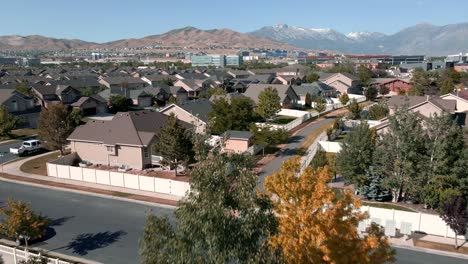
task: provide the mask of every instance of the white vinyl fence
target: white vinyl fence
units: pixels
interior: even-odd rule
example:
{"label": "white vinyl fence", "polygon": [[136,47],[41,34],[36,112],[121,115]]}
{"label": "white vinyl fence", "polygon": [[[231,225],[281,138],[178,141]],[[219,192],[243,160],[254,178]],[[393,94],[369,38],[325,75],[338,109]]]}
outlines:
{"label": "white vinyl fence", "polygon": [[103,185],[120,187],[139,190],[175,195],[183,197],[190,189],[190,184],[187,182],[154,177],[117,172],[78,167],[48,163],[47,164],[47,170],[48,176],[65,179],[94,183]]}
{"label": "white vinyl fence", "polygon": [[319,142],[324,140],[328,138],[326,132],[322,132],[309,147],[307,150],[305,155],[301,157],[301,172],[307,168],[315,155],[317,151],[320,147]]}
{"label": "white vinyl fence", "polygon": [[325,140],[323,141],[319,141],[320,148],[326,152],[337,153],[341,151],[342,147],[341,148],[341,143],[337,142],[334,142]]}
{"label": "white vinyl fence", "polygon": [[[403,211],[391,209],[378,208],[370,206],[362,206],[360,211],[367,211],[370,217],[365,222],[368,226],[372,221],[385,227],[387,221],[394,221],[396,229],[401,229],[402,225],[410,226],[411,231],[415,232],[416,231],[432,235],[455,238],[455,234],[451,228],[437,215]],[[457,236],[462,240],[464,236]]]}
{"label": "white vinyl fence", "polygon": [[[0,255],[3,255],[3,259],[6,264],[13,263],[13,264],[17,264],[21,261],[26,261],[28,260],[30,256],[38,256],[39,254],[32,253],[25,250],[17,249],[18,248],[2,245],[0,245]],[[46,258],[48,259],[47,263],[50,264],[70,264],[72,263],[61,260],[57,258]]]}

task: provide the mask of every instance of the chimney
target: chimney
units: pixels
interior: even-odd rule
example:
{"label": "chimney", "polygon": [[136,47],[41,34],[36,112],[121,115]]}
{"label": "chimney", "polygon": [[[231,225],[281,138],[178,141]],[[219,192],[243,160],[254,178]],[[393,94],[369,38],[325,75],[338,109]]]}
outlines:
{"label": "chimney", "polygon": [[426,101],[429,101],[430,97],[430,95],[426,95]]}

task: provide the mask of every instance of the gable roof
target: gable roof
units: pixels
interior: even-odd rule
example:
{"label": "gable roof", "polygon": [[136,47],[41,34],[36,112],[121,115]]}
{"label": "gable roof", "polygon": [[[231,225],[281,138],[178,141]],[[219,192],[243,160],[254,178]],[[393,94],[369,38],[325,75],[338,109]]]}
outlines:
{"label": "gable roof", "polygon": [[449,113],[453,113],[456,108],[456,100],[449,100],[443,99],[437,96],[432,97],[428,96],[393,96],[388,100],[387,105],[391,108],[398,108],[402,107],[406,105],[410,109],[417,107],[425,103],[430,103],[441,110]]}
{"label": "gable roof", "polygon": [[100,96],[98,95],[92,95],[88,97],[81,97],[75,102],[70,105],[70,106],[75,107],[79,107],[89,100],[91,100],[95,101],[99,103],[105,104],[106,102],[106,100]]}
{"label": "gable roof", "polygon": [[247,131],[229,130],[222,134],[223,138],[225,135],[228,139],[247,140],[248,140],[253,137],[253,134],[251,132]]}
{"label": "gable roof", "polygon": [[24,99],[32,99],[32,98],[23,94],[19,92],[14,89],[0,89],[0,104],[4,103],[6,101],[13,96],[17,96]]}
{"label": "gable roof", "polygon": [[293,85],[292,87],[296,93],[297,95],[304,96],[308,93],[311,95],[319,95],[323,92],[330,91],[334,91],[334,88],[326,84],[319,81],[316,81],[312,83],[304,83],[300,85]]}
{"label": "gable roof", "polygon": [[77,127],[67,139],[71,141],[75,141],[96,142],[108,145],[119,145],[148,146],[163,127],[169,117],[161,113],[149,110],[143,110],[145,111],[131,112],[120,112],[116,114],[112,120],[108,121],[92,120],[88,121],[85,125]]}
{"label": "gable roof", "polygon": [[207,99],[201,99],[197,100],[189,101],[179,104],[172,104],[161,109],[160,112],[163,113],[167,110],[173,107],[177,107],[180,108],[193,116],[197,117],[197,118],[206,123],[208,123],[209,118],[209,114],[212,110],[212,106],[210,101]]}
{"label": "gable roof", "polygon": [[[287,92],[289,88],[290,90],[291,85],[270,84],[249,84],[247,89],[244,94],[245,96],[249,97],[256,103],[258,103],[258,97],[260,93],[269,87],[273,87],[272,88],[277,90],[281,101],[282,103],[288,95]],[[291,87],[292,92],[297,95]]]}

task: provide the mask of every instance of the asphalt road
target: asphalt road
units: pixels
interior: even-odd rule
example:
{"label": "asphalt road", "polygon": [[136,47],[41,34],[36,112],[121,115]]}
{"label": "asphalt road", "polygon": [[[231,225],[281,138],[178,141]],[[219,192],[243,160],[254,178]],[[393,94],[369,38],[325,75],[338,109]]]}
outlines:
{"label": "asphalt road", "polygon": [[405,249],[400,248],[396,248],[396,262],[394,263],[401,264],[441,264],[439,263],[448,264],[464,264],[468,263],[468,259],[457,258],[444,256],[440,255],[432,254],[424,252]]}
{"label": "asphalt road", "polygon": [[22,141],[16,141],[18,142],[14,142],[5,144],[0,144],[0,164],[14,159],[18,157],[17,156],[8,152],[10,148],[19,147],[22,145]]}
{"label": "asphalt road", "polygon": [[33,209],[53,219],[53,225],[49,232],[48,237],[33,245],[49,250],[53,250],[64,254],[71,255],[105,263],[125,264],[138,263],[138,256],[139,240],[144,224],[147,210],[151,209],[154,214],[172,216],[173,210],[169,208],[139,204],[67,192],[53,190],[0,181],[0,206],[2,206],[9,197],[31,202]]}
{"label": "asphalt road", "polygon": [[274,171],[279,170],[283,163],[285,161],[293,157],[301,147],[303,143],[307,137],[310,133],[324,124],[330,123],[335,120],[331,118],[329,119],[325,119],[318,122],[310,125],[306,127],[296,135],[291,138],[284,149],[271,161],[263,167],[262,171],[258,174],[259,178],[259,182],[258,187],[263,188],[264,181],[266,176],[271,175]]}

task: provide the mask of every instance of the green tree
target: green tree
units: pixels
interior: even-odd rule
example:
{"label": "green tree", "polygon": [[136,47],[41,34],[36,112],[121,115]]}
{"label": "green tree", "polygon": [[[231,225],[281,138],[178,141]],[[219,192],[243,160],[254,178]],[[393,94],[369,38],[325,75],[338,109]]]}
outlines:
{"label": "green tree", "polygon": [[322,150],[318,150],[312,160],[310,166],[311,166],[315,169],[322,168],[328,165],[328,161],[327,157],[326,152]]}
{"label": "green tree", "polygon": [[192,139],[191,132],[182,126],[173,113],[168,118],[164,126],[159,132],[156,142],[153,146],[155,152],[160,154],[162,157],[162,164],[169,166],[170,169],[175,169],[177,175],[177,166],[180,164],[186,164],[194,157],[192,149],[193,145]]}
{"label": "green tree", "polygon": [[422,189],[425,184],[423,180],[425,177],[424,173],[421,173],[426,165],[425,147],[426,141],[420,119],[415,112],[410,111],[406,108],[402,108],[389,118],[388,132],[382,135],[378,143],[374,153],[374,165],[376,172],[384,177],[383,183],[383,187],[392,190],[393,202],[398,202],[404,199],[418,199],[421,195]]}
{"label": "green tree", "polygon": [[359,119],[361,115],[362,110],[363,108],[359,104],[356,99],[353,98],[350,103],[347,107],[347,109],[349,112],[349,117],[354,120]]}
{"label": "green tree", "polygon": [[379,87],[378,92],[383,96],[384,96],[390,93],[390,88],[389,88],[386,86],[383,85]]}
{"label": "green tree", "polygon": [[371,120],[379,120],[386,117],[389,113],[389,109],[386,103],[383,101],[384,102],[380,102],[371,106],[368,111],[368,118]]}
{"label": "green tree", "polygon": [[30,256],[27,260],[23,260],[18,263],[20,264],[48,264],[49,262],[47,258],[42,256]]}
{"label": "green tree", "polygon": [[434,176],[428,180],[427,184],[423,188],[424,195],[423,200],[424,204],[430,208],[437,209],[441,208],[441,202],[446,200],[453,196],[460,195],[463,193],[460,190],[460,182],[458,178],[454,176]]}
{"label": "green tree", "polygon": [[77,110],[69,111],[67,106],[60,104],[55,105],[51,105],[41,111],[38,123],[38,130],[39,138],[51,149],[56,150],[60,150],[61,155],[64,155],[64,149],[67,143],[67,138],[80,123],[81,117],[81,112]]}
{"label": "green tree", "polygon": [[455,90],[455,86],[452,78],[446,78],[440,85],[440,90],[439,94],[442,95],[448,94],[453,92]]}
{"label": "green tree", "polygon": [[254,124],[252,124],[250,130],[254,136],[254,143],[257,144],[262,145],[266,147],[267,146],[273,145],[282,144],[287,142],[289,138],[289,132],[283,129],[274,129],[267,125],[260,127]]}
{"label": "green tree", "polygon": [[360,82],[363,87],[368,87],[370,83],[373,74],[372,72],[369,68],[364,65],[360,65],[357,71],[358,78],[360,79]]}
{"label": "green tree", "polygon": [[2,105],[1,107],[0,105],[0,136],[4,137],[9,135],[11,131],[12,130],[16,129],[20,123],[19,120],[9,113],[6,107]]}
{"label": "green tree", "polygon": [[81,95],[87,97],[91,96],[95,94],[93,89],[89,87],[84,88],[81,92]]}
{"label": "green tree", "polygon": [[412,72],[412,76],[411,81],[412,85],[411,89],[408,92],[409,95],[416,96],[420,96],[424,95],[426,91],[430,88],[431,84],[431,81],[429,76],[426,71],[425,71],[421,68],[415,68]]}
{"label": "green tree", "polygon": [[350,99],[347,93],[343,93],[339,98],[340,103],[344,106],[348,103]]}
{"label": "green tree", "polygon": [[317,111],[318,113],[318,117],[320,117],[320,114],[326,110],[326,102],[322,97],[318,97],[314,100],[314,104],[313,109]]}
{"label": "green tree", "polygon": [[162,81],[162,83],[167,85],[170,86],[174,86],[174,84],[173,80],[172,80],[169,78],[164,78]]}
{"label": "green tree", "polygon": [[310,93],[306,93],[305,100],[305,106],[307,107],[311,107],[312,101]]}
{"label": "green tree", "polygon": [[374,149],[375,149],[375,137],[367,122],[361,122],[358,126],[348,133],[343,142],[341,151],[336,156],[336,164],[337,170],[345,179],[347,183],[352,183],[360,188],[368,181],[366,174],[368,168],[372,165]]}
{"label": "green tree", "polygon": [[370,166],[367,171],[366,178],[366,182],[362,189],[362,195],[366,197],[366,199],[380,201],[385,201],[391,199],[391,194],[389,190],[382,187],[383,177],[375,172],[372,166]]}
{"label": "green tree", "polygon": [[20,83],[15,84],[15,87],[16,91],[20,92],[21,94],[26,95],[32,97],[33,95],[33,93],[27,83],[22,82]]}
{"label": "green tree", "polygon": [[366,100],[371,101],[375,100],[378,94],[377,88],[373,86],[370,86],[365,89],[364,94],[366,96]]}
{"label": "green tree", "polygon": [[277,219],[273,213],[270,200],[265,196],[256,192],[257,176],[251,171],[253,164],[248,155],[220,153],[216,153],[200,163],[200,165],[191,172],[191,190],[186,197],[180,202],[175,214],[177,221],[177,226],[172,226],[167,219],[154,216],[149,216],[146,223],[140,245],[141,259],[142,263],[279,263],[275,261],[267,262],[260,261],[270,252],[265,249],[267,238],[276,231]]}
{"label": "green tree", "polygon": [[319,80],[320,76],[317,73],[313,72],[309,74],[306,77],[306,83],[312,83]]}
{"label": "green tree", "polygon": [[458,242],[457,235],[465,235],[467,230],[468,222],[468,202],[466,196],[453,196],[448,199],[442,203],[442,206],[440,212],[440,216],[450,227],[455,233],[455,248],[458,249]]}
{"label": "green tree", "polygon": [[168,100],[168,103],[171,104],[178,104],[179,102],[179,100],[175,97],[171,95]]}
{"label": "green tree", "polygon": [[258,97],[258,102],[255,108],[255,112],[259,115],[265,119],[269,119],[274,117],[281,109],[281,105],[280,101],[281,99],[276,89],[271,87],[267,87],[265,90],[261,91]]}
{"label": "green tree", "polygon": [[254,102],[248,97],[241,96],[233,98],[229,102],[223,98],[215,100],[212,105],[212,110],[209,114],[210,124],[210,128],[213,133],[218,134],[222,133],[228,130],[234,130],[247,131],[254,119]]}
{"label": "green tree", "polygon": [[125,96],[119,95],[111,95],[109,98],[109,110],[113,113],[121,112],[125,112],[128,111],[129,105],[129,101]]}
{"label": "green tree", "polygon": [[19,239],[20,235],[26,238],[26,240],[40,238],[44,236],[47,228],[51,221],[46,217],[40,214],[34,212],[29,204],[22,201],[16,201],[9,198],[5,206],[0,209],[0,214],[2,217],[2,222],[0,222],[0,233],[10,238]]}

